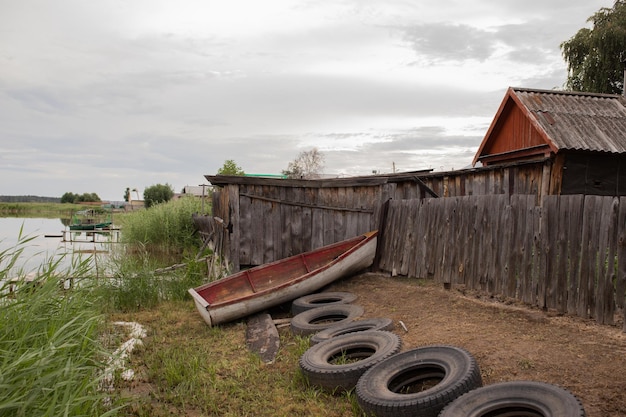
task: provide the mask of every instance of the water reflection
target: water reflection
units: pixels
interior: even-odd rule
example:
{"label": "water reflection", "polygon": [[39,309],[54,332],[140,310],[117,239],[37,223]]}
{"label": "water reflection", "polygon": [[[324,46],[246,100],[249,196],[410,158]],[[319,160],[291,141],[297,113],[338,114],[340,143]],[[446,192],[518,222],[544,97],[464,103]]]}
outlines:
{"label": "water reflection", "polygon": [[[22,251],[17,264],[10,271],[16,275],[20,269],[27,273],[34,273],[47,261],[60,259],[59,266],[62,270],[69,268],[73,262],[88,259],[94,265],[102,266],[111,249],[111,245],[119,241],[119,230],[104,231],[70,231],[68,226],[72,219],[48,218],[0,217],[0,252],[12,253],[18,246],[19,242],[29,237],[27,244],[19,246]],[[0,265],[0,269],[5,269],[6,265]],[[9,260],[5,259],[3,264]]]}

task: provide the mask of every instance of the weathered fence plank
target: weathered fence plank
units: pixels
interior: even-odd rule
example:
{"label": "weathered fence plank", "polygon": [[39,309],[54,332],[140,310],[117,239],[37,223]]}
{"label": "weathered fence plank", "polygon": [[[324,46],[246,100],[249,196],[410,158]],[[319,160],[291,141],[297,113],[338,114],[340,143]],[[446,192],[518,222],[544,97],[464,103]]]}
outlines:
{"label": "weathered fence plank", "polygon": [[626,231],[622,230],[626,221],[626,201],[615,198],[595,196],[546,196],[538,207],[535,195],[491,196],[473,196],[418,200],[390,201],[384,227],[386,237],[381,243],[381,269],[397,274],[430,278],[446,283],[462,284],[469,288],[516,298],[538,307],[593,318],[600,323],[612,324],[616,308],[623,308],[626,303]]}
{"label": "weathered fence plank", "polygon": [[[464,285],[468,288],[519,299],[534,306],[593,318],[600,323],[611,324],[617,310],[626,308],[626,199],[595,196],[547,196],[538,203],[536,195],[500,195],[396,200],[389,200],[384,224],[378,226],[384,201],[372,203],[376,198],[418,195],[413,188],[396,189],[396,183],[384,189],[352,186],[345,188],[303,188],[266,189],[259,185],[242,185],[241,190],[215,200],[215,211],[227,213],[236,198],[239,213],[232,233],[237,232],[239,248],[232,248],[229,253],[238,253],[240,265],[255,265],[316,248],[379,227],[381,231],[377,260],[380,269],[396,274],[435,279],[439,282]],[[474,191],[489,189],[499,193],[511,186],[507,177],[495,172],[472,184],[450,182],[432,185],[437,192],[451,193],[450,189],[478,187]],[[539,186],[529,177],[529,188]]]}
{"label": "weathered fence plank", "polygon": [[583,242],[583,210],[585,199],[582,195],[568,197],[570,218],[568,233],[568,257],[569,263],[568,274],[569,280],[568,287],[567,310],[568,314],[576,314],[578,310],[577,305],[579,299],[581,259],[584,247]]}
{"label": "weathered fence plank", "polygon": [[523,234],[521,238],[522,247],[519,277],[520,282],[519,285],[520,296],[521,300],[529,304],[534,304],[533,287],[532,282],[534,237],[534,206],[527,204],[529,199],[524,199],[520,195],[520,202],[525,203],[520,207],[524,212],[524,226]]}
{"label": "weathered fence plank", "polygon": [[626,227],[623,226],[626,225],[626,197],[620,197],[619,202],[618,222],[619,226],[617,233],[617,244],[616,248],[617,254],[617,271],[615,295],[616,306],[623,310],[623,331],[626,331],[626,312],[625,303],[626,281]]}
{"label": "weathered fence plank", "polygon": [[577,315],[585,318],[589,318],[589,287],[592,280],[591,276],[594,270],[595,256],[591,257],[594,252],[594,245],[592,241],[593,224],[595,205],[595,198],[592,196],[586,196],[584,202],[582,230],[583,228],[582,243],[584,248],[581,252],[581,266],[579,272],[579,278],[577,308]]}
{"label": "weathered fence plank", "polygon": [[560,314],[566,312],[568,290],[567,281],[568,266],[567,251],[568,247],[567,242],[567,233],[569,222],[569,211],[567,208],[570,199],[562,198],[560,199],[552,199],[557,201],[555,209],[556,214],[556,234],[553,236],[556,240],[554,251],[554,264],[555,266],[549,281],[550,285],[549,295],[552,305]]}
{"label": "weathered fence plank", "polygon": [[497,249],[495,255],[497,257],[496,264],[496,285],[494,291],[497,294],[505,294],[506,292],[507,281],[510,279],[508,262],[511,252],[511,235],[510,231],[511,223],[511,208],[508,199],[499,199],[500,210],[498,228],[498,232],[496,236],[497,242]]}
{"label": "weathered fence plank", "polygon": [[414,218],[411,214],[410,200],[403,200],[401,204],[402,204],[402,208],[401,212],[403,216],[407,216],[406,219],[404,235],[403,244],[401,248],[401,252],[402,256],[400,264],[399,273],[406,276],[408,274],[410,261],[412,256],[413,248],[412,236],[413,238],[413,222]]}
{"label": "weathered fence plank", "polygon": [[595,301],[595,317],[598,322],[602,324],[613,324],[614,320],[615,305],[614,298],[614,280],[616,276],[615,270],[616,236],[617,220],[619,207],[618,206],[619,200],[616,198],[603,198],[599,227],[600,231],[598,281],[596,286]]}

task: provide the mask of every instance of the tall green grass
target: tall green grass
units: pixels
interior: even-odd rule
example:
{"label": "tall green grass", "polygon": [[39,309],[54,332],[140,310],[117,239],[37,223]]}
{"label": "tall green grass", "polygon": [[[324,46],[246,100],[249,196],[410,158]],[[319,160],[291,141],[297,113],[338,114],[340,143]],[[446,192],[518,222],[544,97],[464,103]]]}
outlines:
{"label": "tall green grass", "polygon": [[[0,416],[115,416],[124,404],[119,393],[102,392],[102,379],[110,354],[104,346],[110,331],[105,322],[106,315],[134,311],[145,311],[166,302],[187,299],[187,289],[207,280],[206,265],[195,260],[202,242],[194,232],[192,214],[200,211],[200,200],[185,198],[126,215],[121,218],[123,243],[113,253],[107,271],[113,272],[103,277],[92,269],[89,259],[73,261],[67,271],[60,271],[62,256],[53,256],[40,267],[33,282],[18,266],[24,247],[30,244],[33,238],[20,235],[17,247],[0,253]],[[166,273],[159,273],[158,268],[182,262],[186,267]],[[9,281],[9,273],[17,270],[19,276],[16,282]],[[73,277],[71,287],[64,283],[62,277]]]}
{"label": "tall green grass", "polygon": [[147,209],[126,214],[117,218],[123,226],[122,240],[126,243],[143,245],[153,252],[176,253],[182,253],[186,250],[199,247],[200,238],[195,232],[192,220],[192,214],[200,212],[201,208],[201,201],[194,197],[186,197],[164,203],[158,204]]}
{"label": "tall green grass", "polygon": [[[193,197],[188,197],[153,206],[148,209],[126,214],[118,218],[121,224],[123,245],[110,258],[109,270],[114,271],[113,276],[103,282],[100,289],[103,293],[106,301],[104,306],[106,312],[127,312],[153,308],[163,302],[187,299],[187,289],[200,285],[207,280],[207,265],[197,260],[202,244],[200,237],[196,234],[191,215],[201,210],[201,201]],[[161,274],[158,269],[176,264],[185,264],[183,268]]]}
{"label": "tall green grass", "polygon": [[131,256],[116,256],[110,261],[116,265],[108,267],[115,272],[113,276],[101,281],[98,290],[102,295],[102,310],[108,313],[119,312],[123,313],[153,308],[165,301],[183,300],[188,298],[187,289],[198,286],[207,280],[207,270],[206,265],[191,258],[184,260],[186,265],[181,269],[165,273],[159,273],[158,270],[163,261],[155,259],[154,255],[143,249],[136,249]]}
{"label": "tall green grass", "polygon": [[[93,416],[114,415],[114,410],[107,411],[104,404],[109,394],[98,390],[105,353],[98,340],[102,322],[87,275],[89,269],[88,262],[79,263],[73,271],[59,271],[59,259],[43,263],[33,281],[21,275],[14,281],[8,275],[14,265],[18,265],[23,248],[31,239],[20,235],[17,247],[0,252],[0,416]],[[75,276],[74,286],[66,290],[60,276]]]}

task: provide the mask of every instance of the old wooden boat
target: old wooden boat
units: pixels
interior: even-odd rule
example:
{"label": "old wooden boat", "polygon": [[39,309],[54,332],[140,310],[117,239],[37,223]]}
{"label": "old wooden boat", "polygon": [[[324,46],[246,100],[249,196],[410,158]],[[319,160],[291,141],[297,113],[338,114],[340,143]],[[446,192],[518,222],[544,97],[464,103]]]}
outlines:
{"label": "old wooden boat", "polygon": [[314,292],[340,278],[354,274],[370,266],[375,256],[377,240],[377,231],[372,231],[344,241],[322,247],[318,249],[245,270],[216,281],[188,290],[194,301],[198,311],[207,324],[211,326],[242,318],[254,313],[288,302],[294,299]]}

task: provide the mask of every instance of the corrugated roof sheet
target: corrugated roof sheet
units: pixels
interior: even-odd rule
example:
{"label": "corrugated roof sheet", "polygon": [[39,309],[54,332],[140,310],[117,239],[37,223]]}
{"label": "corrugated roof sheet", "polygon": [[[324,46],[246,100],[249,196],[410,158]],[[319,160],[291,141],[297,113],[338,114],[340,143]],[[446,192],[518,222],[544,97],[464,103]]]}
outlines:
{"label": "corrugated roof sheet", "polygon": [[542,90],[519,89],[515,88],[515,95],[530,112],[559,150],[581,150],[620,153],[626,153],[626,98],[616,95],[592,94]]}

